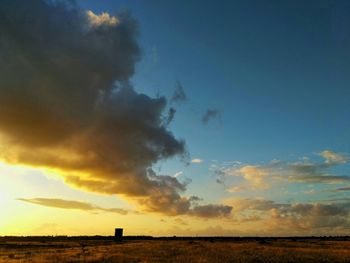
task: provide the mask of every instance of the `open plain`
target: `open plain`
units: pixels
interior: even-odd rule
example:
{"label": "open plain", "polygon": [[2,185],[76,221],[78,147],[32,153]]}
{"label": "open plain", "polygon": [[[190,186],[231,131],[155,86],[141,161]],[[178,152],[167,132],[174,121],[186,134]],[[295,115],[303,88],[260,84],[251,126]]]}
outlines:
{"label": "open plain", "polygon": [[40,239],[21,238],[23,239],[0,238],[0,262],[141,262],[206,262],[210,263],[223,262],[239,262],[243,263],[256,262],[319,262],[350,262],[350,241],[346,239],[294,239],[281,238],[257,239],[200,238],[186,239],[177,238],[163,239],[128,239],[118,243],[109,238],[87,239],[69,238],[65,239],[46,238]]}

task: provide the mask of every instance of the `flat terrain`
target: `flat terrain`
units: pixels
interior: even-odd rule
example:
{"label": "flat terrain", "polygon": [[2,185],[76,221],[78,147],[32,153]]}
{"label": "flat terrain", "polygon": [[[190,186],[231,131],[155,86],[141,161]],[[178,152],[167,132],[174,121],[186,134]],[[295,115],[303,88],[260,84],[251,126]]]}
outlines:
{"label": "flat terrain", "polygon": [[59,241],[52,239],[35,241],[29,240],[7,240],[3,238],[0,241],[0,262],[168,262],[206,262],[210,263],[223,262],[238,262],[242,263],[251,262],[315,262],[319,263],[326,262],[350,262],[350,241],[309,239],[305,240],[276,239],[267,240],[221,240],[215,239],[171,240],[129,240],[119,243],[108,240],[64,240]]}

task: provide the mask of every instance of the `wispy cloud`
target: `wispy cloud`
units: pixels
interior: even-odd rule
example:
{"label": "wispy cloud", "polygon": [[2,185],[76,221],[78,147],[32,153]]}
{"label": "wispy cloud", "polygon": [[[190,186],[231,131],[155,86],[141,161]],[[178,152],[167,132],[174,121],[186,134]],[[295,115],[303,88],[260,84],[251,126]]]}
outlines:
{"label": "wispy cloud", "polygon": [[202,117],[202,123],[204,124],[208,124],[209,121],[213,119],[218,118],[220,115],[220,111],[216,109],[207,109],[204,113]]}
{"label": "wispy cloud", "polygon": [[183,175],[183,171],[178,171],[180,172],[177,172],[172,176],[177,177],[178,177],[182,175]]}
{"label": "wispy cloud", "polygon": [[350,176],[346,175],[341,175],[331,172],[331,168],[347,163],[349,160],[348,155],[343,153],[337,153],[329,150],[325,150],[318,154],[324,158],[324,162],[314,162],[307,159],[296,162],[287,162],[276,160],[264,165],[251,165],[249,164],[235,165],[231,167],[216,167],[215,171],[221,183],[226,177],[240,177],[244,179],[244,185],[235,185],[227,187],[229,192],[236,192],[251,189],[266,189],[270,187],[271,182],[276,181],[282,181],[304,183],[327,184],[350,183]]}
{"label": "wispy cloud", "polygon": [[125,215],[129,213],[130,213],[130,211],[125,209],[117,208],[105,208],[86,202],[70,200],[63,199],[47,198],[18,198],[17,200],[33,204],[38,205],[56,208],[69,209],[79,210],[93,212],[108,212],[120,214]]}
{"label": "wispy cloud", "polygon": [[325,157],[325,162],[328,164],[338,164],[347,163],[349,160],[349,155],[344,153],[337,153],[330,150],[325,150],[319,153],[324,159]]}
{"label": "wispy cloud", "polygon": [[188,100],[188,98],[184,90],[183,86],[180,81],[177,81],[176,83],[174,92],[170,100],[171,103],[179,103],[184,102]]}
{"label": "wispy cloud", "polygon": [[[188,100],[188,98],[180,81],[177,81],[176,83],[174,92],[171,98],[170,99],[170,105],[176,104],[180,104]],[[170,107],[167,114],[164,118],[164,126],[167,127],[173,120],[177,111],[174,107]]]}
{"label": "wispy cloud", "polygon": [[342,192],[350,191],[350,186],[346,187],[342,187],[334,189],[333,191],[337,191]]}
{"label": "wispy cloud", "polygon": [[[239,185],[241,186],[236,186],[228,187],[227,190],[228,192],[233,193],[237,193],[242,191],[250,189],[248,188],[250,187],[243,185]],[[224,183],[219,179],[217,179],[218,184],[219,183]]]}

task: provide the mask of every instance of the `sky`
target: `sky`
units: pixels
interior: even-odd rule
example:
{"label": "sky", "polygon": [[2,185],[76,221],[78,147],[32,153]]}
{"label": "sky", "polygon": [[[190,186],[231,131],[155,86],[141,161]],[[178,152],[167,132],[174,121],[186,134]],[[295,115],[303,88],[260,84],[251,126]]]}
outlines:
{"label": "sky", "polygon": [[346,1],[211,1],[57,0],[22,1],[18,0],[5,0],[0,2],[0,12],[3,19],[0,28],[0,235],[113,235],[115,227],[123,227],[126,235],[180,236],[280,236],[303,235],[350,235],[350,106],[348,102],[350,97],[350,3]]}

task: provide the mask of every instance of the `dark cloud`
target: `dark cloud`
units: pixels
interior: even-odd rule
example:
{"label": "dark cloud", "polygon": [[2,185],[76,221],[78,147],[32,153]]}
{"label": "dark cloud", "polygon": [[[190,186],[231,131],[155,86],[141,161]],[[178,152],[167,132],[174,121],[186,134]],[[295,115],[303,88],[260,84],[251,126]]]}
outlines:
{"label": "dark cloud", "polygon": [[168,113],[164,120],[164,126],[166,126],[166,127],[171,123],[174,118],[176,113],[176,109],[175,109],[172,107],[170,107],[168,111]]}
{"label": "dark cloud", "polygon": [[[137,93],[129,83],[129,78],[134,74],[135,64],[140,58],[140,49],[136,40],[138,33],[138,22],[127,13],[112,16],[106,13],[99,15],[81,10],[73,1],[40,1],[4,0],[0,3],[0,101],[0,159],[11,164],[21,164],[53,169],[62,175],[66,183],[94,192],[122,195],[145,206],[145,210],[160,212],[165,214],[190,213],[192,206],[190,199],[180,195],[186,190],[186,185],[175,178],[156,175],[151,168],[157,161],[177,156],[185,156],[185,142],[176,138],[164,124],[163,112],[166,107],[165,97],[152,98],[144,94]],[[173,116],[169,114],[169,122]]]}
{"label": "dark cloud", "polygon": [[232,206],[222,205],[213,205],[209,204],[211,205],[201,205],[197,206],[192,209],[191,214],[200,217],[204,217],[209,218],[221,216],[222,217],[226,217],[230,215],[232,210]]}
{"label": "dark cloud", "polygon": [[[183,102],[188,100],[188,99],[184,91],[182,84],[178,81],[177,80],[174,92],[171,98],[170,99],[170,105],[175,103],[179,104]],[[170,107],[167,114],[164,119],[164,126],[166,127],[172,122],[174,118],[176,113],[176,109],[174,107]]]}
{"label": "dark cloud", "polygon": [[177,81],[176,83],[174,92],[170,100],[171,103],[179,103],[184,102],[188,100],[188,98],[180,81]]}
{"label": "dark cloud", "polygon": [[202,118],[202,122],[203,124],[207,124],[210,120],[214,119],[220,116],[220,112],[216,109],[207,109],[203,115]]}
{"label": "dark cloud", "polygon": [[94,212],[98,211],[116,213],[124,215],[128,214],[131,211],[125,210],[127,209],[115,208],[103,208],[90,203],[78,201],[68,200],[63,199],[41,198],[33,198],[29,199],[23,198],[18,198],[17,200],[34,204],[39,205],[50,207],[68,209],[72,209],[85,211]]}

